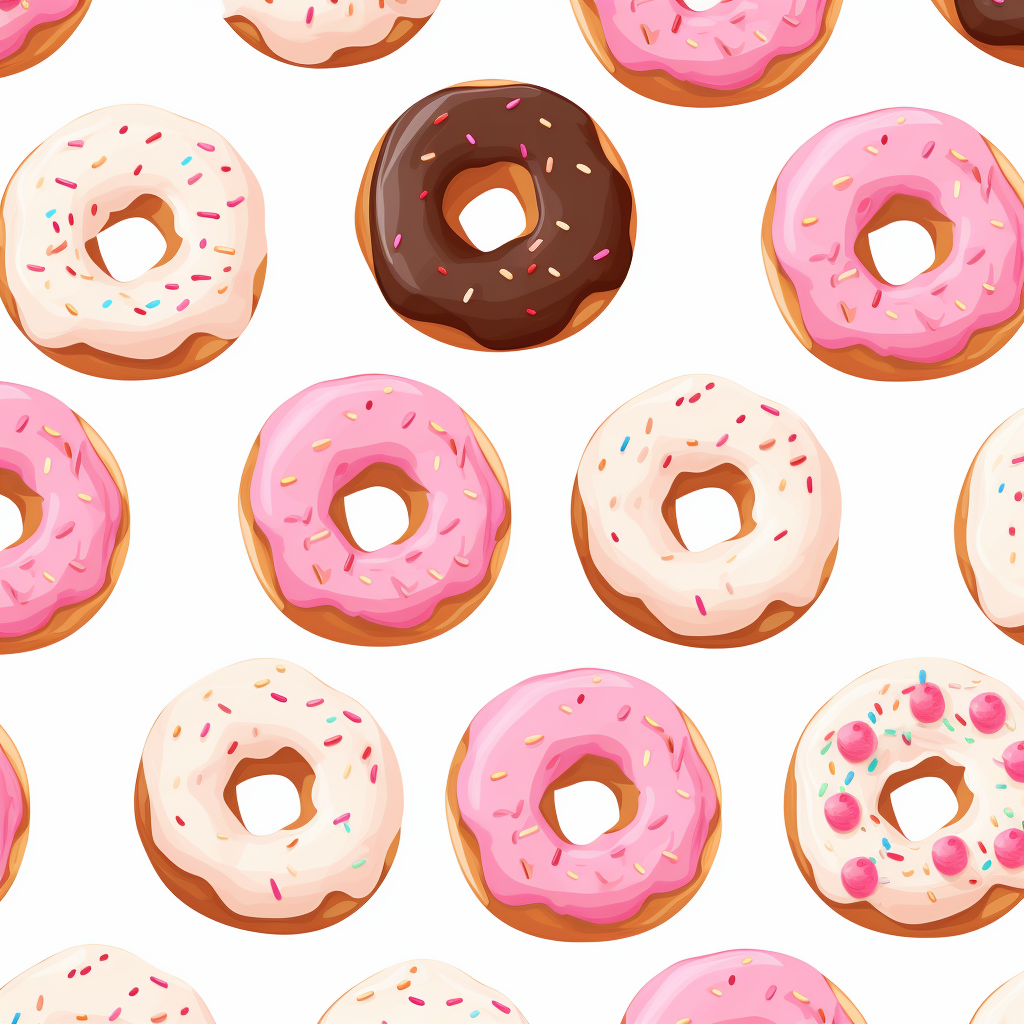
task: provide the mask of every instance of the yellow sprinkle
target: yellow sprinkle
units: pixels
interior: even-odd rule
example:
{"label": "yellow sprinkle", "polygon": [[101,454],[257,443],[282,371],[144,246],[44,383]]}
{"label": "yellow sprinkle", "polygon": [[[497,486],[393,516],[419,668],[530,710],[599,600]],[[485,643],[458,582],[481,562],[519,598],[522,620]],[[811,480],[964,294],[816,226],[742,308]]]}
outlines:
{"label": "yellow sprinkle", "polygon": [[569,225],[565,222],[560,220],[556,222],[556,226],[565,231],[569,231],[570,229]]}
{"label": "yellow sprinkle", "polygon": [[837,280],[840,282],[847,280],[847,279],[860,276],[857,267],[839,274]]}
{"label": "yellow sprinkle", "polygon": [[638,862],[634,862],[634,868],[641,874],[646,874],[645,869]]}
{"label": "yellow sprinkle", "polygon": [[929,899],[932,903],[936,903],[936,895],[931,891],[927,891],[927,895]]}
{"label": "yellow sprinkle", "polygon": [[579,876],[575,873],[572,871],[567,871],[566,873],[568,877],[569,877],[575,880],[578,880]]}
{"label": "yellow sprinkle", "polygon": [[755,36],[763,42],[767,42],[767,36],[759,30],[755,30]]}
{"label": "yellow sprinkle", "polygon": [[592,682],[595,684],[599,684],[603,678],[599,676],[594,676],[593,678],[592,676]]}
{"label": "yellow sprinkle", "polygon": [[280,485],[283,486],[287,486],[297,481],[297,478],[294,476],[288,476],[281,478]]}
{"label": "yellow sprinkle", "polygon": [[79,315],[77,309],[69,303],[65,303],[66,308],[71,314],[71,315],[75,316]]}
{"label": "yellow sprinkle", "polygon": [[1011,552],[1009,560],[1011,564],[1015,564],[1015,552]]}
{"label": "yellow sprinkle", "polygon": [[345,414],[347,418],[353,421],[357,419],[357,414],[348,410]]}
{"label": "yellow sprinkle", "polygon": [[539,825],[533,825],[519,832],[519,838],[523,838],[533,834],[539,831]]}
{"label": "yellow sprinkle", "polygon": [[421,161],[428,161],[434,159],[437,154],[433,152],[432,152],[421,155]]}
{"label": "yellow sprinkle", "polygon": [[325,438],[313,442],[312,447],[313,451],[321,451],[331,446],[331,438]]}
{"label": "yellow sprinkle", "polygon": [[540,124],[547,128],[552,128],[552,123],[545,118],[540,118],[539,121]]}
{"label": "yellow sprinkle", "polygon": [[960,299],[955,300],[955,306],[962,311],[966,310],[966,306]]}
{"label": "yellow sprinkle", "polygon": [[580,163],[576,164],[577,169],[586,174],[591,174],[591,169],[587,165]]}
{"label": "yellow sprinkle", "polygon": [[668,859],[674,863],[678,861],[678,856],[671,852],[666,850],[662,852],[662,856]]}
{"label": "yellow sprinkle", "polygon": [[47,457],[44,462],[44,468],[43,470],[44,474],[49,474],[51,467],[51,461],[50,457]]}
{"label": "yellow sprinkle", "polygon": [[326,538],[331,535],[329,530],[322,530],[313,535],[309,538],[310,544]]}
{"label": "yellow sprinkle", "polygon": [[219,246],[215,246],[214,249],[215,252],[228,255],[235,255],[236,251],[233,247]]}
{"label": "yellow sprinkle", "polygon": [[501,771],[490,774],[491,781],[498,781],[507,777],[507,772]]}
{"label": "yellow sprinkle", "polygon": [[834,847],[832,845],[830,841],[826,840],[824,846],[825,844],[825,848],[829,851],[832,852],[834,851]]}
{"label": "yellow sprinkle", "polygon": [[991,220],[990,222],[992,226],[996,227],[996,228],[1000,229],[1004,228],[1004,222],[996,220]]}
{"label": "yellow sprinkle", "polygon": [[216,833],[216,836],[218,840],[226,841],[228,840],[228,836],[224,834],[220,833]]}
{"label": "yellow sprinkle", "polygon": [[436,472],[439,469],[440,463],[440,456],[436,455],[434,459],[433,467]]}
{"label": "yellow sprinkle", "polygon": [[995,291],[994,285],[987,283],[983,283],[983,288],[987,291],[991,293]]}
{"label": "yellow sprinkle", "polygon": [[682,797],[688,799],[690,798],[690,794],[682,789],[676,789],[676,793]]}
{"label": "yellow sprinkle", "polygon": [[56,581],[54,578],[49,572],[43,571],[43,575],[46,580],[52,583]]}
{"label": "yellow sprinkle", "polygon": [[58,437],[61,436],[59,432],[46,425],[45,424],[43,428],[45,432],[54,437]]}
{"label": "yellow sprinkle", "polygon": [[503,268],[498,271],[505,279],[509,280],[513,280],[513,274],[506,269]]}
{"label": "yellow sprinkle", "polygon": [[351,770],[351,764],[347,764],[345,769],[343,773],[343,778],[346,779],[349,777]]}
{"label": "yellow sprinkle", "polygon": [[677,1024],[692,1024],[692,1019],[690,1018],[686,1018],[677,1022]]}
{"label": "yellow sprinkle", "polygon": [[833,187],[838,190],[847,185],[852,181],[852,177],[848,175],[836,178],[833,182]]}
{"label": "yellow sprinkle", "polygon": [[654,720],[648,716],[645,715],[645,720],[653,727],[660,730],[662,727]]}
{"label": "yellow sprinkle", "polygon": [[686,41],[691,47],[698,48],[698,43],[691,38],[687,38]]}
{"label": "yellow sprinkle", "polygon": [[297,877],[297,872],[295,868],[291,864],[287,864],[286,867],[289,872],[293,877]]}
{"label": "yellow sprinkle", "polygon": [[571,707],[563,704],[558,707],[564,713],[571,715],[572,711]]}
{"label": "yellow sprinkle", "polygon": [[[180,784],[180,776],[176,776],[172,784],[172,788],[175,789],[179,788]],[[178,727],[179,731],[180,733],[180,727]]]}
{"label": "yellow sprinkle", "polygon": [[744,965],[750,964],[752,962],[752,958],[748,957],[742,960],[741,963]]}
{"label": "yellow sprinkle", "polygon": [[866,151],[870,154],[874,155],[878,155],[878,149],[873,146],[868,145],[864,147],[865,151]]}
{"label": "yellow sprinkle", "polygon": [[213,689],[209,689],[203,696],[203,701],[207,700],[211,697],[213,693]]}
{"label": "yellow sprinkle", "polygon": [[371,585],[371,579],[361,574],[359,578],[364,584]]}
{"label": "yellow sprinkle", "polygon": [[966,156],[953,149],[948,150],[952,156],[956,159],[962,162],[966,162],[967,158]]}
{"label": "yellow sprinkle", "polygon": [[463,492],[468,498],[474,499],[477,497],[477,493],[468,489],[464,489]]}
{"label": "yellow sprinkle", "polygon": [[78,493],[77,497],[86,502],[91,502],[92,498],[91,496],[83,493]]}
{"label": "yellow sprinkle", "polygon": [[711,988],[710,991],[714,996],[721,997],[722,995],[722,991],[716,988]]}
{"label": "yellow sprinkle", "polygon": [[374,995],[374,990],[368,990],[368,991],[361,993],[356,996],[356,1001],[363,1001],[370,998]]}
{"label": "yellow sprinkle", "polygon": [[898,319],[898,315],[894,312],[890,310],[886,310],[885,315],[894,320]]}
{"label": "yellow sprinkle", "polygon": [[643,761],[643,764],[645,767],[649,765],[650,761],[650,750],[645,750]]}
{"label": "yellow sprinkle", "polygon": [[535,734],[525,738],[526,745],[531,745],[535,744],[539,742],[544,738],[543,734]]}
{"label": "yellow sprinkle", "polygon": [[959,180],[956,180],[954,184],[954,190],[953,192],[954,198],[958,198],[960,193],[961,184]]}
{"label": "yellow sprinkle", "polygon": [[386,386],[383,393],[388,394],[392,393],[394,389],[393,388],[392,386]]}
{"label": "yellow sprinkle", "polygon": [[438,580],[442,580],[444,578],[442,574],[435,569],[430,568],[432,569],[428,569],[428,573]]}
{"label": "yellow sprinkle", "polygon": [[254,688],[261,688],[270,684],[270,679],[268,678],[257,680],[254,684]]}
{"label": "yellow sprinkle", "polygon": [[897,118],[897,124],[901,125],[905,123],[906,119],[906,117],[901,115],[901,116]]}
{"label": "yellow sprinkle", "polygon": [[786,485],[786,481],[784,478],[782,481],[781,479],[779,486],[779,490],[780,492],[785,490]]}
{"label": "yellow sprinkle", "polygon": [[810,1002],[810,999],[804,996],[800,993],[794,990],[792,993],[795,998],[799,1001],[806,1004]]}
{"label": "yellow sprinkle", "polygon": [[802,220],[802,226],[811,226],[819,221],[816,216],[810,216],[812,217],[807,217]]}

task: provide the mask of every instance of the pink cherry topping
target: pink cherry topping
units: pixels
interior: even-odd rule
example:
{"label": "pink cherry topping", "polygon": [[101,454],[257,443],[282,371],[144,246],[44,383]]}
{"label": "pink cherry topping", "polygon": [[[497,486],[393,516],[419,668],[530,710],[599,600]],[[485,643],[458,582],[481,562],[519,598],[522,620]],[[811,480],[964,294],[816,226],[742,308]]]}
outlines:
{"label": "pink cherry topping", "polygon": [[869,858],[859,857],[847,861],[841,872],[842,883],[848,894],[856,899],[865,899],[876,891],[878,884],[878,874],[876,866]]}
{"label": "pink cherry topping", "polygon": [[935,867],[943,876],[953,877],[961,873],[967,866],[969,859],[968,849],[963,840],[956,836],[947,836],[936,840],[932,847],[932,860]]}
{"label": "pink cherry topping", "polygon": [[856,798],[850,793],[837,793],[827,799],[824,805],[824,813],[828,824],[836,833],[848,833],[855,829],[861,820],[861,807]]}
{"label": "pink cherry topping", "polygon": [[995,855],[1000,864],[1008,868],[1016,868],[1024,866],[1024,833],[1019,829],[1012,828],[1002,832],[996,836],[994,843]]}
{"label": "pink cherry topping", "polygon": [[877,747],[877,737],[869,725],[861,721],[855,721],[846,724],[839,729],[836,740],[839,751],[848,762],[856,764],[866,760],[874,753]]}
{"label": "pink cherry topping", "polygon": [[1011,779],[1017,782],[1024,782],[1024,742],[1016,742],[1007,747],[1003,754],[1003,762],[1005,770]]}
{"label": "pink cherry topping", "polygon": [[939,687],[929,682],[915,688],[910,697],[910,705],[912,713],[917,721],[924,723],[932,723],[938,721],[943,717],[945,710],[945,699]]}
{"label": "pink cherry topping", "polygon": [[977,695],[970,703],[969,710],[971,721],[980,732],[987,734],[998,732],[1004,724],[1007,716],[1006,707],[1001,697],[991,691]]}

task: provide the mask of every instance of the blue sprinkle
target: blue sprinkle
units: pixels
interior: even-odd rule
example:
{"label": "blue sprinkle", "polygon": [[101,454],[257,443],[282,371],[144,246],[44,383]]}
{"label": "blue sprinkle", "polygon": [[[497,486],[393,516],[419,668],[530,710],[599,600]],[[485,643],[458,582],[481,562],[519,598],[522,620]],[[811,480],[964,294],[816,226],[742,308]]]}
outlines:
{"label": "blue sprinkle", "polygon": [[996,784],[996,788],[999,789],[1004,789],[1004,791],[1007,787],[1007,785],[1005,784]]}
{"label": "blue sprinkle", "polygon": [[152,309],[156,307],[160,304],[160,300],[154,300],[146,304],[146,309]]}
{"label": "blue sprinkle", "polygon": [[12,1023],[13,1024],[18,1024],[19,1019],[20,1021],[21,1013],[17,1012],[14,1017]]}
{"label": "blue sprinkle", "polygon": [[628,444],[630,440],[630,436],[626,436],[620,448],[620,452],[624,451]]}
{"label": "blue sprinkle", "polygon": [[344,827],[346,831],[346,832],[350,833],[351,829],[347,821],[344,823]]}
{"label": "blue sprinkle", "polygon": [[474,1018],[478,1016],[480,1012],[479,1010],[475,1010],[470,1013],[470,1018]]}
{"label": "blue sprinkle", "polygon": [[181,166],[185,166],[192,161],[192,156],[188,156],[181,162]]}
{"label": "blue sprinkle", "polygon": [[337,721],[337,716],[331,716],[326,720],[328,724],[329,724],[333,723]]}
{"label": "blue sprinkle", "polygon": [[56,209],[52,209],[45,214],[48,219],[53,217],[56,213]]}
{"label": "blue sprinkle", "polygon": [[850,771],[846,776],[844,784],[848,786],[853,779],[854,777],[854,772]]}
{"label": "blue sprinkle", "polygon": [[103,302],[102,307],[104,309],[108,308],[112,305],[112,301],[113,300],[109,299]]}
{"label": "blue sprinkle", "polygon": [[982,866],[982,870],[987,870],[991,867],[992,863],[992,861],[991,860],[987,860]]}
{"label": "blue sprinkle", "polygon": [[926,671],[923,669],[919,671],[919,683],[923,684],[926,679]]}
{"label": "blue sprinkle", "polygon": [[873,758],[868,767],[868,772],[870,773],[874,771],[878,764],[878,758]]}
{"label": "blue sprinkle", "polygon": [[868,858],[872,861],[873,864],[877,864],[877,861],[875,857],[872,856]]}
{"label": "blue sprinkle", "polygon": [[890,850],[891,846],[890,841],[886,838],[882,838],[882,844],[886,850]]}
{"label": "blue sprinkle", "polygon": [[1002,493],[1004,489],[1005,485],[1004,483],[1000,483],[998,490],[998,493]]}
{"label": "blue sprinkle", "polygon": [[877,724],[877,718],[874,712],[869,712],[868,715],[869,718],[873,724]]}

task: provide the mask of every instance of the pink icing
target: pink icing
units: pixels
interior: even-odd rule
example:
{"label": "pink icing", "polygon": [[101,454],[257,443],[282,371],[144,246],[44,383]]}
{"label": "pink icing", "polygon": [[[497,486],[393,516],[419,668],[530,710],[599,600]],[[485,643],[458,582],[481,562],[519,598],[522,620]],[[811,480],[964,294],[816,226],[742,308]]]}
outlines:
{"label": "pink icing", "polygon": [[1024,832],[1014,828],[1003,831],[996,836],[994,843],[994,851],[997,859],[1005,868],[1014,869],[1024,866]]}
{"label": "pink icing", "polygon": [[32,0],[27,6],[23,6],[21,0],[0,0],[0,60],[12,56],[23,47],[31,30],[42,25],[60,20],[69,16],[77,9],[81,0]]}
{"label": "pink icing", "polygon": [[842,885],[849,895],[857,899],[865,899],[873,894],[877,890],[879,878],[876,866],[870,858],[858,857],[845,862],[841,871],[841,877]]}
{"label": "pink icing", "polygon": [[[346,615],[397,628],[415,626],[428,620],[440,601],[470,592],[486,578],[497,532],[507,512],[503,490],[482,452],[463,410],[447,396],[428,386],[398,377],[365,375],[318,383],[288,400],[274,412],[260,433],[260,450],[249,490],[255,523],[270,544],[278,586],[288,602],[299,607],[333,606]],[[349,543],[330,517],[329,507],[336,493],[366,468],[381,463],[397,467],[428,492],[429,502],[425,520],[410,538],[374,551],[364,551]]]}
{"label": "pink icing", "polygon": [[836,832],[845,833],[852,831],[859,824],[861,817],[861,808],[859,803],[853,795],[845,792],[831,795],[825,802],[824,813],[829,826]]}
{"label": "pink icing", "polygon": [[711,89],[727,91],[752,84],[763,76],[772,59],[797,53],[811,46],[820,34],[828,0],[724,0],[706,11],[691,11],[681,0],[595,0],[608,48],[619,63],[634,71],[665,71],[678,80]]}
{"label": "pink icing", "polygon": [[12,471],[42,498],[42,521],[33,536],[0,552],[0,638],[19,637],[44,627],[56,610],[79,603],[97,594],[104,586],[122,515],[120,492],[73,412],[54,398],[42,392],[15,384],[0,383],[0,469]]}
{"label": "pink icing", "polygon": [[[526,679],[489,702],[474,718],[469,728],[469,745],[458,776],[457,797],[463,819],[478,841],[484,880],[494,898],[509,906],[541,904],[557,912],[600,925],[623,921],[637,913],[650,895],[678,891],[694,878],[718,802],[711,776],[695,750],[677,706],[657,688],[636,678],[603,670],[580,669]],[[537,806],[547,787],[587,754],[614,762],[640,791],[635,819],[618,831],[606,832],[585,847],[566,843],[552,828]]]}
{"label": "pink icing", "polygon": [[969,706],[969,714],[972,722],[979,731],[986,734],[992,734],[998,732],[1004,725],[1007,715],[1006,705],[1000,696],[992,692],[986,692],[973,698]]}
{"label": "pink icing", "polygon": [[838,1001],[827,980],[815,969],[802,961],[779,953],[740,949],[684,960],[655,976],[633,998],[625,1014],[625,1024],[667,1024],[692,1020],[693,1024],[794,1024],[798,1021],[831,1024],[850,1024],[850,1018]]}
{"label": "pink icing", "polygon": [[917,721],[927,724],[939,721],[945,713],[945,699],[940,689],[934,683],[924,683],[913,690],[909,699],[911,711]]}
{"label": "pink icing", "polygon": [[1024,782],[1024,742],[1017,742],[1007,747],[1003,754],[1003,765],[1010,778],[1017,782]]}
{"label": "pink icing", "polygon": [[[813,341],[832,350],[863,344],[879,355],[929,363],[957,355],[975,332],[1008,321],[1019,309],[1024,278],[1024,208],[980,133],[957,118],[927,110],[904,108],[883,110],[842,121],[822,131],[798,150],[779,176],[772,239],[778,264],[795,287],[804,324]],[[874,277],[853,249],[865,226],[889,199],[899,194],[925,200],[953,223],[952,251],[942,264],[897,287]]]}
{"label": "pink icing", "polygon": [[861,721],[855,721],[846,724],[839,729],[836,740],[839,751],[846,760],[853,764],[860,763],[870,758],[877,748],[877,737],[869,725]]}
{"label": "pink icing", "polygon": [[8,863],[15,836],[22,821],[24,811],[22,791],[20,781],[4,750],[0,746],[0,885],[6,881],[8,874]]}
{"label": "pink icing", "polygon": [[969,860],[969,854],[965,842],[957,836],[945,836],[935,841],[932,847],[932,861],[936,869],[945,877],[953,877],[959,874],[967,867]]}

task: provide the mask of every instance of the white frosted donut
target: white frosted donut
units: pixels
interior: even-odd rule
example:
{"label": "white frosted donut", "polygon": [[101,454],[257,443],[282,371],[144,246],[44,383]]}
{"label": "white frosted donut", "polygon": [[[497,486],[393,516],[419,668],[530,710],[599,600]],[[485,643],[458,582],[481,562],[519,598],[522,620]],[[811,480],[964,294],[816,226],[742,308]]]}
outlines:
{"label": "white frosted donut", "polygon": [[992,622],[1019,642],[1024,642],[1024,550],[1020,546],[1024,538],[1024,410],[1020,410],[999,426],[982,445],[972,463],[962,488],[955,526],[956,546],[962,574],[979,607]]}
{"label": "white frosted donut", "polygon": [[119,948],[102,945],[83,945],[54,955],[22,973],[0,988],[0,1019],[6,1024],[61,1024],[87,1020],[119,1023],[177,1021],[186,1018],[190,1024],[214,1024],[214,1019],[201,998],[189,985]]}
{"label": "white frosted donut", "polygon": [[[663,639],[699,646],[730,646],[762,640],[794,622],[817,597],[828,578],[837,548],[841,506],[838,480],[830,460],[805,423],[791,411],[722,378],[704,375],[674,378],[621,405],[596,431],[582,456],[573,497],[573,527],[577,548],[591,584],[609,607],[633,625]],[[723,488],[735,498],[742,522],[739,534],[701,552],[686,549],[675,520],[675,499],[705,487]]]}
{"label": "white frosted donut", "polygon": [[991,994],[979,1008],[972,1019],[971,1024],[1015,1024],[1024,1019],[1024,973],[1021,973],[1002,985]]}
{"label": "white frosted donut", "polygon": [[[250,319],[261,290],[267,250],[262,193],[252,172],[226,140],[206,127],[153,106],[131,105],[105,108],[76,119],[37,147],[23,162],[9,183],[0,212],[0,295],[19,328],[46,354],[76,369],[106,377],[154,377],[183,372],[213,358],[241,333]],[[131,282],[120,282],[108,274],[95,238],[106,227],[133,216],[151,220],[169,245],[161,262]]]}
{"label": "white frosted donut", "polygon": [[[260,932],[303,932],[325,927],[350,914],[371,896],[386,875],[397,848],[403,808],[402,782],[397,760],[389,741],[365,707],[292,663],[272,659],[253,659],[219,670],[182,692],[161,712],[144,746],[136,788],[136,816],[141,838],[160,878],[185,904],[218,921]],[[234,787],[251,777],[279,774],[294,782],[302,803],[298,819],[280,831],[262,837],[248,833],[240,817]]]}
{"label": "white frosted donut", "polygon": [[[858,923],[877,930],[904,935],[959,934],[992,922],[1024,896],[1024,833],[1018,828],[1024,809],[1024,743],[1016,728],[1024,721],[1024,703],[1009,687],[968,667],[942,659],[926,658],[896,662],[861,676],[829,700],[808,723],[793,755],[786,795],[786,815],[791,847],[807,881],[834,910]],[[923,841],[911,842],[899,832],[889,796],[896,789],[920,777],[938,777],[957,794],[959,809],[953,820]]]}
{"label": "white frosted donut", "polygon": [[526,1024],[525,1018],[502,994],[482,984],[460,970],[436,960],[412,960],[394,965],[366,979],[341,996],[324,1014],[318,1024],[378,1024],[382,1021],[392,1024],[469,1024]]}

